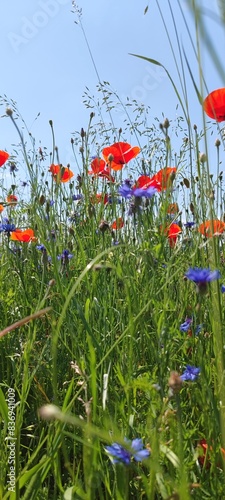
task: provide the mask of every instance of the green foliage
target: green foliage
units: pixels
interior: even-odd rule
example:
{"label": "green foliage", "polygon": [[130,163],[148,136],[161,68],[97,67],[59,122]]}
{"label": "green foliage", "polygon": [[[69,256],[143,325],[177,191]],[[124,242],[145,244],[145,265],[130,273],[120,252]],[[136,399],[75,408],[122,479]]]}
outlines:
{"label": "green foliage", "polygon": [[[220,144],[216,150],[217,172],[211,175],[207,159],[200,155],[199,148],[207,139],[207,130],[191,126],[186,99],[178,90],[174,79],[168,73],[184,115],[173,124],[163,117],[163,123],[148,124],[148,111],[135,102],[122,104],[107,82],[98,85],[98,101],[85,90],[85,106],[92,109],[87,129],[75,134],[71,142],[79,172],[75,183],[73,176],[67,183],[61,182],[67,167],[62,166],[55,177],[49,170],[50,164],[59,164],[52,121],[53,150],[51,154],[36,149],[34,139],[29,135],[31,150],[20,130],[21,119],[14,102],[7,103],[5,96],[1,103],[10,105],[12,109],[8,114],[19,134],[20,142],[14,156],[15,164],[25,166],[29,177],[29,187],[25,196],[19,189],[19,174],[14,173],[10,192],[18,195],[18,202],[13,205],[4,201],[8,192],[2,184],[1,193],[4,210],[2,215],[21,230],[32,228],[35,236],[28,241],[13,241],[9,231],[1,230],[0,340],[1,344],[0,385],[1,454],[0,459],[0,498],[6,499],[86,499],[182,499],[223,498],[224,492],[225,405],[224,382],[224,326],[223,296],[218,282],[208,284],[204,295],[184,276],[189,267],[220,269],[222,277],[224,264],[223,233],[207,239],[197,229],[206,220],[223,219],[224,193],[220,168]],[[101,156],[102,148],[118,141],[125,142],[127,132],[142,148],[143,160],[135,158],[133,165],[111,173],[115,179],[89,175],[92,152]],[[177,167],[176,177],[151,198],[118,199],[118,188],[127,176],[133,185],[141,174],[152,176],[169,165]],[[144,447],[150,450],[150,456],[142,462],[112,463],[104,447],[117,443],[130,452],[127,440],[142,439]],[[125,129],[117,131],[112,120],[112,110],[119,104],[125,106]],[[201,371],[197,381],[183,382],[180,377],[187,365],[199,367]],[[201,94],[184,50],[184,56],[191,79],[201,103]],[[181,232],[174,240],[168,237],[168,229],[175,223]],[[10,492],[9,470],[15,472],[15,484]],[[179,328],[188,318],[192,321],[185,332]],[[118,218],[124,222],[123,227],[111,227]],[[151,63],[165,67],[151,58],[141,57]],[[189,228],[184,225],[194,218],[195,225]],[[179,146],[174,146],[171,136],[178,138]],[[105,126],[104,112],[111,122]],[[10,413],[10,396],[14,402]],[[9,443],[13,443],[11,456]]]}

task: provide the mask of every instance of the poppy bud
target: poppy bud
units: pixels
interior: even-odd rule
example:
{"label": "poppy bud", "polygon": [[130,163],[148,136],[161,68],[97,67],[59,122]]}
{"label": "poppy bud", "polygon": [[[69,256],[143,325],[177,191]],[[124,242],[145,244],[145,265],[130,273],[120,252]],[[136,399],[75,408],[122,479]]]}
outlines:
{"label": "poppy bud", "polygon": [[110,228],[110,227],[108,222],[104,220],[102,220],[99,225],[99,229],[102,233],[106,233],[104,232]]}
{"label": "poppy bud", "polygon": [[11,108],[6,108],[6,115],[11,117],[13,114],[13,112]]}
{"label": "poppy bud", "polygon": [[207,161],[207,157],[205,153],[200,153],[199,158],[200,162],[203,164]]}
{"label": "poppy bud", "polygon": [[163,123],[163,128],[168,129],[170,125],[168,118],[165,118],[164,122]]}
{"label": "poppy bud", "polygon": [[49,288],[50,287],[54,286],[56,282],[55,279],[51,279],[48,284]]}
{"label": "poppy bud", "polygon": [[113,154],[109,154],[108,157],[108,161],[111,162],[115,159],[114,158]]}
{"label": "poppy bud", "polygon": [[215,142],[215,146],[218,147],[221,145],[221,141],[217,138]]}
{"label": "poppy bud", "polygon": [[84,138],[86,134],[82,126],[80,134],[82,138]]}

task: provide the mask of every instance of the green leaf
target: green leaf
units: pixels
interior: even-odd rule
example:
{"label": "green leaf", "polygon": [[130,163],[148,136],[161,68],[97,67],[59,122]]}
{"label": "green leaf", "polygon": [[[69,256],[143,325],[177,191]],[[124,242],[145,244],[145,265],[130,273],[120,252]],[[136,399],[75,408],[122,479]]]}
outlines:
{"label": "green leaf", "polygon": [[3,418],[3,419],[7,424],[8,422],[8,407],[5,398],[4,394],[1,388],[0,389],[0,412]]}
{"label": "green leaf", "polygon": [[180,466],[180,462],[179,459],[176,454],[165,445],[160,445],[160,449],[162,453],[166,456],[175,468],[178,468]]}
{"label": "green leaf", "polygon": [[43,458],[39,463],[29,470],[25,472],[19,480],[19,488],[21,489],[34,475],[35,474],[45,466],[46,466],[46,461],[50,461],[50,459],[46,457],[43,457]]}

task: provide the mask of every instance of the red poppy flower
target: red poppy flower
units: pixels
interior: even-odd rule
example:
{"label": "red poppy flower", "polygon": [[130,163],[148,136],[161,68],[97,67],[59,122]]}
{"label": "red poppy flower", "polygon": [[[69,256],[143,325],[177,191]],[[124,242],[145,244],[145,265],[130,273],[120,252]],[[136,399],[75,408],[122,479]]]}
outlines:
{"label": "red poppy flower", "polygon": [[11,194],[7,196],[6,200],[9,204],[14,205],[17,203],[18,199],[16,195],[12,194]]}
{"label": "red poppy flower", "polygon": [[141,149],[137,146],[133,147],[129,144],[124,142],[117,142],[110,146],[103,149],[102,154],[111,169],[116,170],[120,170],[123,168],[124,164],[126,164],[131,160],[135,158],[139,153]]}
{"label": "red poppy flower", "polygon": [[151,177],[144,175],[142,175],[137,179],[135,187],[146,189],[150,187],[154,187],[159,191],[161,191],[161,186],[159,182],[154,178],[149,178]]}
{"label": "red poppy flower", "polygon": [[106,165],[105,161],[99,158],[95,158],[91,163],[91,169],[93,169],[87,172],[91,175],[97,175],[103,171],[105,169]]}
{"label": "red poppy flower", "polygon": [[159,191],[168,189],[172,184],[172,180],[173,182],[174,178],[177,168],[175,167],[167,167],[163,169],[162,169],[153,176],[152,179],[158,183],[160,187],[159,189],[157,188]]}
{"label": "red poppy flower", "polygon": [[219,220],[215,219],[216,220],[209,220],[202,223],[198,228],[198,230],[203,236],[208,237],[218,236],[218,235],[223,233],[225,230],[225,223]]}
{"label": "red poppy flower", "polygon": [[179,225],[174,223],[172,223],[172,224],[164,229],[164,234],[168,237],[170,246],[173,248],[175,245],[177,241],[178,233],[179,235],[182,231]]}
{"label": "red poppy flower", "polygon": [[4,210],[4,206],[0,204],[0,213]]}
{"label": "red poppy flower", "polygon": [[96,158],[91,162],[91,166],[92,170],[90,170],[89,169],[88,174],[93,175],[104,178],[108,179],[109,181],[114,182],[115,180],[111,175],[110,170],[106,164],[105,161],[99,158]]}
{"label": "red poppy flower", "polygon": [[[210,458],[210,454],[208,450],[208,447],[210,451],[214,450],[213,449],[212,446],[209,447],[205,439],[204,438],[200,440],[198,444],[199,453],[198,460],[201,466],[204,466],[204,464],[206,468],[209,469],[211,465]],[[222,448],[220,448],[221,456],[222,454],[225,459],[225,450]],[[222,466],[221,465],[219,460],[217,464],[218,467]]]}
{"label": "red poppy flower", "polygon": [[17,229],[11,233],[11,240],[15,241],[26,242],[35,241],[36,239],[34,235],[34,231],[32,229],[28,229],[24,230]]}
{"label": "red poppy flower", "polygon": [[221,122],[225,120],[225,88],[221,88],[216,90],[215,90],[208,95],[205,99],[203,103],[203,107],[206,114],[211,118],[217,121],[217,122]]}
{"label": "red poppy flower", "polygon": [[108,180],[113,183],[115,182],[115,178],[111,175],[110,170],[107,166],[105,169],[101,171],[98,175],[98,177],[106,178]]}
{"label": "red poppy flower", "polygon": [[10,155],[7,152],[0,150],[0,167],[2,167],[8,159]]}
{"label": "red poppy flower", "polygon": [[124,222],[122,218],[120,217],[119,217],[112,223],[111,228],[114,230],[122,229],[124,225]]}
{"label": "red poppy flower", "polygon": [[49,169],[49,170],[52,174],[55,181],[64,183],[69,181],[74,175],[72,171],[67,167],[64,167],[60,165],[56,165],[52,164]]}

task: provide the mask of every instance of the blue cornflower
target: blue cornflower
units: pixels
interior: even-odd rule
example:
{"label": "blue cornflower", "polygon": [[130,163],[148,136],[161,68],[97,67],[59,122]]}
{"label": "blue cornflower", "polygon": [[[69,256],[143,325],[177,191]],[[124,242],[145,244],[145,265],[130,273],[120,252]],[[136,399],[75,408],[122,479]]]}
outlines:
{"label": "blue cornflower", "polygon": [[73,254],[71,254],[70,255],[69,250],[63,250],[62,254],[57,256],[57,259],[60,260],[64,261],[65,263],[69,258],[70,260],[73,256]]}
{"label": "blue cornflower", "polygon": [[119,187],[118,194],[124,197],[125,198],[130,198],[131,196],[140,197],[150,198],[157,192],[156,188],[152,187],[145,188],[132,188],[126,183]]}
{"label": "blue cornflower", "polygon": [[189,269],[185,275],[185,277],[191,280],[196,283],[197,287],[197,291],[202,294],[205,294],[207,291],[207,283],[218,279],[222,276],[218,270],[211,271],[210,269],[196,268],[189,268]]}
{"label": "blue cornflower", "polygon": [[225,285],[222,285],[221,288],[221,292],[224,293],[225,293]]}
{"label": "blue cornflower", "polygon": [[187,278],[193,281],[198,285],[201,284],[205,284],[214,280],[218,280],[221,276],[220,272],[217,270],[211,271],[210,269],[196,268],[189,268],[189,269],[185,275]]}
{"label": "blue cornflower", "polygon": [[125,198],[130,198],[132,196],[133,192],[132,188],[126,183],[123,184],[123,185],[119,187],[118,194],[124,197]]}
{"label": "blue cornflower", "polygon": [[155,187],[149,187],[144,189],[142,188],[135,188],[132,190],[133,192],[132,194],[136,197],[142,197],[149,198],[153,197],[157,190]]}
{"label": "blue cornflower", "polygon": [[0,232],[4,232],[8,233],[8,234],[16,229],[16,226],[13,224],[7,223],[4,223],[0,224]]}
{"label": "blue cornflower", "polygon": [[21,181],[21,186],[24,187],[28,186],[29,182],[30,181]]}
{"label": "blue cornflower", "polygon": [[184,323],[180,325],[180,331],[185,332],[187,332],[190,328],[190,326],[193,320],[191,319],[193,318],[187,318]]}
{"label": "blue cornflower", "polygon": [[184,372],[180,377],[182,381],[195,381],[198,377],[200,372],[200,368],[188,365],[187,366]]}
{"label": "blue cornflower", "polygon": [[127,186],[132,187],[133,182],[132,179],[128,178],[124,180],[124,182]]}
{"label": "blue cornflower", "polygon": [[185,225],[184,226],[188,228],[192,228],[195,224],[195,222],[191,221],[183,224]]}
{"label": "blue cornflower", "polygon": [[47,250],[46,249],[44,245],[42,244],[38,245],[37,244],[36,248],[41,251],[43,252]]}
{"label": "blue cornflower", "polygon": [[18,171],[18,169],[15,163],[13,162],[9,162],[10,173],[15,173],[13,172]]}
{"label": "blue cornflower", "polygon": [[76,195],[72,195],[72,200],[74,201],[78,201],[82,199],[83,199],[83,195],[82,194],[78,194]]}
{"label": "blue cornflower", "polygon": [[111,456],[113,463],[123,463],[127,465],[130,464],[132,457],[135,461],[140,462],[144,459],[148,458],[150,454],[149,450],[143,448],[143,444],[142,439],[134,439],[132,442],[126,439],[125,440],[125,444],[130,448],[129,450],[125,448],[121,445],[117,443],[114,443],[110,446],[105,447],[106,452]]}

